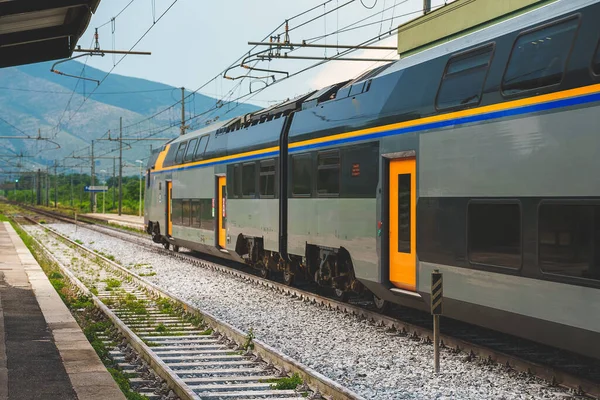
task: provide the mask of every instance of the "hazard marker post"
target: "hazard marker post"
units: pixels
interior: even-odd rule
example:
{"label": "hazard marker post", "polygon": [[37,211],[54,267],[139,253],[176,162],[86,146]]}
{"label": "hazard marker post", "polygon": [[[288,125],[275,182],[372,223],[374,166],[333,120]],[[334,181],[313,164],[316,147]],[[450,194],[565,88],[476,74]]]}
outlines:
{"label": "hazard marker post", "polygon": [[439,318],[442,313],[443,289],[443,277],[439,270],[434,270],[431,275],[431,313],[433,316],[433,330],[434,352],[434,367],[435,373],[438,373],[440,369],[439,354],[440,333]]}

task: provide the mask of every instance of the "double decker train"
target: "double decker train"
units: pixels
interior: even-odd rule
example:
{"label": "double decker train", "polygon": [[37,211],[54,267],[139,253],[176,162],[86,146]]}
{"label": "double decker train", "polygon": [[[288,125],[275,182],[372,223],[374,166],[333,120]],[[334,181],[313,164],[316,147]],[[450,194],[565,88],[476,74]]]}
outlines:
{"label": "double decker train", "polygon": [[146,171],[145,224],[154,241],[178,250],[179,246],[248,263],[266,275],[280,272],[288,285],[299,279],[313,281],[343,298],[352,292],[372,294],[377,308],[392,303],[424,309],[429,308],[431,273],[437,269],[444,274],[444,315],[600,359],[600,174],[600,31],[600,0],[558,0],[537,2],[521,11],[427,46],[393,63],[373,69],[350,81],[341,82],[274,106],[214,124],[172,140],[151,155]]}

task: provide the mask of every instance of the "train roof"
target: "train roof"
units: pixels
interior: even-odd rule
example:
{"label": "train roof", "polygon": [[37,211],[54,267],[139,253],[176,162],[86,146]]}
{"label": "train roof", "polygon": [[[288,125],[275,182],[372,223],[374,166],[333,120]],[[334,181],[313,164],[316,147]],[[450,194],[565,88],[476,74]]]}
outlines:
{"label": "train roof", "polygon": [[576,11],[584,7],[600,2],[600,0],[557,0],[513,17],[482,28],[473,32],[414,54],[408,56],[396,62],[378,76],[382,76],[400,71],[428,61],[448,54],[455,53],[461,50],[483,44],[505,34],[523,30],[529,27],[553,18],[559,17]]}

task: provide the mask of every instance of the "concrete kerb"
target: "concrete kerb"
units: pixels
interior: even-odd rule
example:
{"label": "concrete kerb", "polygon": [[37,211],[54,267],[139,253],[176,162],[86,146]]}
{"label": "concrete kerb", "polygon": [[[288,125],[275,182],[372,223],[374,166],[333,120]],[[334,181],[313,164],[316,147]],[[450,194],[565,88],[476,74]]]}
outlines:
{"label": "concrete kerb", "polygon": [[[63,274],[85,295],[91,297],[97,307],[113,322],[115,326],[123,335],[129,343],[159,376],[164,379],[178,397],[184,400],[201,400],[163,361],[159,359],[151,349],[132,331],[97,297],[76,277],[67,269],[36,239],[32,238],[40,247],[46,250],[46,254],[56,263]],[[69,242],[82,247],[73,241]],[[111,261],[102,257],[104,261]]]}
{"label": "concrete kerb", "polygon": [[[325,397],[337,400],[364,400],[364,398],[349,390],[314,370],[294,360],[257,339],[253,339],[255,353],[265,360],[267,360],[285,370],[292,373],[297,372],[313,391],[317,391]],[[93,253],[90,250],[48,227],[40,225],[58,235],[81,249],[98,257],[115,269],[121,276],[134,279],[142,286],[156,296],[166,298],[180,306],[188,313],[201,317],[211,328],[235,341],[239,345],[243,344],[246,340],[247,335],[242,331],[224,322],[220,321],[212,315],[193,306],[144,279],[135,273],[129,270],[99,254]]]}

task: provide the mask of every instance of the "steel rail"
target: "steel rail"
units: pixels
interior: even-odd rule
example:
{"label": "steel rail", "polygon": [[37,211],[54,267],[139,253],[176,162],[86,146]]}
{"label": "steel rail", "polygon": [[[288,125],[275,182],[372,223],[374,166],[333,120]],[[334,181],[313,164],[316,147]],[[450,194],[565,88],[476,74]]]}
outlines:
{"label": "steel rail", "polygon": [[[237,328],[194,306],[143,278],[115,262],[83,246],[64,235],[30,218],[24,217],[38,226],[74,246],[79,250],[95,257],[99,257],[104,263],[109,265],[119,274],[132,280],[135,284],[158,297],[165,298],[180,307],[188,313],[200,317],[215,331],[241,345],[247,340],[247,334]],[[297,373],[312,391],[335,400],[364,400],[364,398],[321,374],[286,355],[258,339],[252,339],[254,347],[253,352],[263,359],[289,373]],[[160,371],[166,371],[165,376],[160,376],[176,389],[176,394],[184,399],[198,399],[198,397],[187,397],[186,392],[187,385],[159,358],[148,356],[147,362],[152,368],[156,368]],[[141,354],[153,354],[150,348],[113,313],[109,318],[120,323],[118,328],[131,342],[133,348]],[[102,301],[88,291],[94,297],[94,303]],[[103,304],[102,311],[111,310]],[[54,214],[44,210],[43,214]],[[179,388],[179,383],[185,386]]]}
{"label": "steel rail", "polygon": [[[110,226],[102,225],[91,225],[86,228],[100,232],[99,226],[127,235],[121,239],[146,248],[157,253],[166,255],[186,261],[200,267],[210,269],[231,275],[270,289],[283,294],[301,299],[305,301],[366,319],[377,325],[391,329],[420,338],[424,341],[431,342],[433,337],[433,331],[425,327],[403,321],[399,319],[381,314],[363,307],[342,302],[307,291],[267,279],[230,267],[204,260],[188,255],[167,250],[153,245],[148,241],[144,241],[143,236]],[[467,341],[442,333],[440,337],[443,347],[451,348],[457,352],[463,352],[471,358],[476,357],[486,361],[504,365],[517,371],[534,375],[552,384],[575,391],[577,394],[600,400],[600,383],[587,380],[554,367],[526,360],[515,355],[509,354]],[[70,217],[59,216],[66,222],[73,222]]]}

